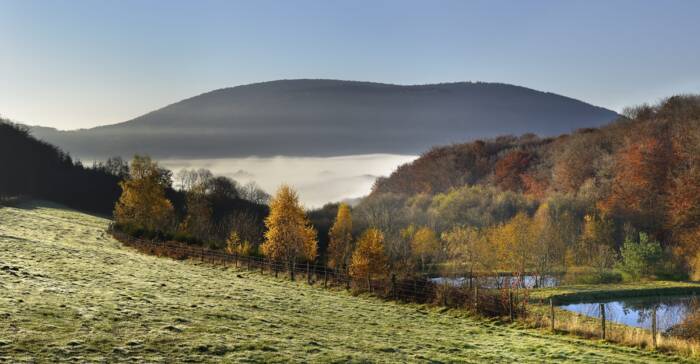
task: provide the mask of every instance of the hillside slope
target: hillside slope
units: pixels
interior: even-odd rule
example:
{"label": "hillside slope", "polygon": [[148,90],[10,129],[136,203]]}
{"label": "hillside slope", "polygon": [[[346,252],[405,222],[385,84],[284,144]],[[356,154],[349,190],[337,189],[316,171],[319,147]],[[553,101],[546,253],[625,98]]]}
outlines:
{"label": "hillside slope", "polygon": [[374,299],[350,296],[342,292],[333,292],[250,273],[142,255],[122,246],[105,234],[106,220],[44,204],[35,203],[18,208],[0,208],[0,361],[128,361],[166,362],[197,361],[276,362],[346,362],[350,361],[399,362],[457,361],[462,362],[533,362],[562,361],[622,363],[648,363],[677,361],[681,359],[635,349],[473,320],[456,314],[440,313],[422,306],[387,303]]}
{"label": "hillside slope", "polygon": [[0,118],[0,171],[0,202],[4,199],[20,196],[27,196],[59,202],[75,208],[107,215],[111,213],[121,191],[118,183],[122,177],[104,165],[87,167],[77,162],[57,147],[36,139],[22,126],[14,124]]}
{"label": "hillside slope", "polygon": [[216,90],[181,101],[123,123],[85,130],[62,132],[47,128],[34,127],[34,134],[80,157],[130,156],[134,153],[146,153],[156,157],[214,157],[291,155],[296,156],[320,156],[377,153],[416,154],[433,145],[457,142],[479,137],[532,132],[542,135],[557,135],[577,128],[598,126],[617,118],[617,113],[569,98],[513,85],[490,83],[458,83],[406,86],[364,82],[329,80],[281,80]]}

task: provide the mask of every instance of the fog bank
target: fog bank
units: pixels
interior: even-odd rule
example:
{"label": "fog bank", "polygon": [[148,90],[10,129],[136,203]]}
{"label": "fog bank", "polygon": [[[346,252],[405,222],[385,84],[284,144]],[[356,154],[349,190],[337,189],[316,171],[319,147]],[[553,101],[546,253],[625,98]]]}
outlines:
{"label": "fog bank", "polygon": [[203,159],[160,159],[159,163],[177,173],[180,169],[203,168],[209,169],[216,175],[222,175],[232,178],[242,184],[253,180],[272,195],[281,183],[286,183],[294,187],[299,193],[301,201],[307,208],[319,207],[328,202],[334,202],[349,198],[361,197],[370,192],[374,180],[380,176],[388,176],[397,166],[415,160],[418,156],[387,154],[366,154],[335,157],[288,157],[282,156],[266,158],[259,157]]}

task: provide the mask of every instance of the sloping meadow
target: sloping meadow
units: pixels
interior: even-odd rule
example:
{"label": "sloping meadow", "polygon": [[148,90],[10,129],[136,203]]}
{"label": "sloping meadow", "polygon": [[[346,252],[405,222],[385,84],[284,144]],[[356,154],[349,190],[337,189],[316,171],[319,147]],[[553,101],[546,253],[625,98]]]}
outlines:
{"label": "sloping meadow", "polygon": [[134,361],[161,362],[202,361],[267,362],[517,362],[558,361],[648,363],[681,360],[662,354],[511,326],[469,318],[457,311],[440,312],[429,306],[389,303],[368,297],[354,297],[343,291],[331,291],[235,269],[143,255],[123,246],[105,233],[108,220],[79,213],[45,203],[30,203],[18,208],[0,207],[0,361]]}

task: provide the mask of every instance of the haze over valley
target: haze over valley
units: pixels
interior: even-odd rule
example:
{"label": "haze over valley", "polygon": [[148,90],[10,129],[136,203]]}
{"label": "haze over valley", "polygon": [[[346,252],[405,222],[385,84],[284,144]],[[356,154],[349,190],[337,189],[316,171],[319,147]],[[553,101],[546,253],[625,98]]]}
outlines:
{"label": "haze over valley", "polygon": [[700,46],[700,1],[442,0],[438,1],[210,0],[0,0],[0,345],[0,363],[591,363],[700,363]]}
{"label": "haze over valley", "polygon": [[[406,86],[367,82],[314,79],[297,79],[258,83],[216,90],[175,103],[125,122],[88,129],[65,131],[42,127],[32,127],[33,135],[59,147],[85,162],[119,156],[128,159],[134,154],[150,155],[177,171],[182,165],[191,168],[207,168],[241,182],[255,179],[266,191],[274,191],[282,180],[299,189],[302,200],[309,206],[367,195],[376,176],[386,176],[401,164],[410,161],[433,146],[511,134],[535,133],[544,136],[556,136],[579,128],[596,127],[618,118],[615,112],[567,97],[514,85],[480,82],[462,82]],[[241,169],[249,174],[237,174]]]}
{"label": "haze over valley", "polygon": [[284,156],[266,157],[198,159],[161,159],[162,165],[176,172],[183,168],[190,169],[205,168],[211,170],[214,174],[229,177],[240,183],[256,182],[266,191],[275,191],[282,180],[298,189],[300,199],[307,208],[317,208],[328,202],[334,202],[361,197],[369,193],[376,178],[380,176],[388,176],[397,166],[413,160],[418,156],[383,154],[368,154],[336,157],[290,157]]}

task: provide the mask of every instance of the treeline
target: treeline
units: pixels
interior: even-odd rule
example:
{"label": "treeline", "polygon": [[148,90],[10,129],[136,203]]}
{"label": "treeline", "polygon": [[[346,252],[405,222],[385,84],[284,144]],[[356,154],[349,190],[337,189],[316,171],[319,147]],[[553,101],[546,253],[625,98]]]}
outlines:
{"label": "treeline", "polygon": [[379,228],[385,235],[390,265],[407,266],[419,256],[421,270],[465,269],[470,270],[504,270],[514,272],[535,272],[541,275],[557,271],[587,272],[591,280],[615,279],[620,274],[631,279],[646,277],[700,277],[700,96],[674,96],[653,106],[645,105],[625,110],[623,118],[602,128],[582,130],[555,138],[540,138],[534,135],[512,136],[435,148],[413,162],[400,167],[389,177],[377,181],[370,196],[352,211],[360,225]]}
{"label": "treeline", "polygon": [[[147,196],[128,197],[130,191],[151,191],[138,183],[140,178],[159,180],[156,173],[135,174],[133,163],[130,179],[123,183],[124,191],[114,217],[130,226],[166,231],[179,240],[207,241],[211,245],[239,255],[261,255],[273,261],[293,266],[299,262],[322,264],[360,280],[397,278],[421,279],[427,275],[465,277],[510,274],[520,283],[533,278],[540,285],[551,275],[565,274],[564,279],[589,283],[652,278],[684,278],[700,274],[700,152],[700,96],[676,96],[650,107],[646,105],[626,110],[625,117],[603,128],[580,130],[570,135],[544,139],[532,135],[499,138],[433,149],[414,162],[400,167],[391,177],[377,181],[372,193],[353,209],[343,204],[331,204],[308,213],[300,206],[295,191],[283,186],[270,201],[270,212],[261,225],[249,221],[260,221],[266,215],[244,216],[217,215],[211,210],[219,196],[226,196],[231,186],[210,176],[201,176],[194,170],[181,178],[185,196],[185,213],[178,217],[162,192],[151,203]],[[134,212],[140,208],[147,209],[140,215]],[[149,166],[152,161],[134,161]]]}
{"label": "treeline", "polygon": [[[137,156],[131,165],[118,157],[109,158],[105,163],[95,163],[87,168],[58,148],[33,137],[25,127],[0,118],[0,165],[3,171],[0,175],[0,201],[23,197],[49,200],[77,209],[111,216],[115,211],[115,204],[124,193],[123,188],[133,186],[134,181],[150,175],[157,181],[158,191],[168,202],[172,216],[168,217],[170,223],[180,220],[186,220],[186,229],[179,231],[159,220],[158,214],[152,215],[148,213],[138,216],[139,222],[125,227],[134,235],[145,236],[156,236],[165,232],[172,234],[179,232],[182,239],[191,243],[220,245],[225,244],[230,224],[241,226],[241,234],[250,240],[259,241],[262,235],[262,220],[267,214],[266,200],[270,197],[254,183],[241,186],[231,179],[214,176],[207,170],[182,170],[175,176],[168,170],[158,166],[147,158]],[[159,200],[143,200],[142,204],[146,206]],[[130,197],[141,198],[152,194],[141,194]],[[156,204],[150,208],[156,210],[163,207]],[[173,187],[173,179],[178,185]]]}
{"label": "treeline", "polygon": [[32,137],[26,127],[0,119],[0,165],[3,169],[0,173],[0,201],[12,198],[28,196],[58,202],[77,209],[105,214],[111,214],[114,204],[120,193],[118,183],[122,176],[121,164],[115,159],[106,164],[97,164],[90,167],[84,166],[56,147]]}
{"label": "treeline", "polygon": [[[237,193],[236,185],[230,180],[223,178],[214,178],[207,170],[185,171],[179,176],[186,199],[186,213],[178,218],[171,201],[165,196],[170,179],[166,172],[148,157],[136,156],[131,163],[128,177],[120,183],[123,191],[114,208],[114,231],[126,233],[132,236],[191,243],[206,242],[209,248],[221,249],[235,256],[263,256],[277,269],[282,266],[294,280],[295,268],[299,263],[316,264],[318,256],[318,231],[311,222],[299,201],[297,193],[289,186],[283,184],[269,201],[269,213],[256,215],[239,212],[217,218],[212,209],[218,199],[233,198]],[[388,277],[389,267],[384,245],[384,235],[378,228],[368,228],[355,240],[350,209],[346,204],[340,204],[329,234],[327,265],[342,274],[347,274],[370,285],[373,279],[383,279]],[[257,224],[264,216],[264,227]]]}
{"label": "treeline", "polygon": [[235,181],[226,177],[216,176],[206,169],[192,170],[181,170],[174,179],[178,182],[177,189],[173,188],[172,172],[161,167],[148,157],[136,155],[128,168],[128,173],[120,184],[122,192],[114,207],[115,228],[136,237],[173,240],[220,249],[226,248],[229,240],[234,236],[244,245],[251,247],[257,247],[262,240],[263,228],[262,222],[269,212],[266,203],[269,196],[254,184],[241,186]]}

